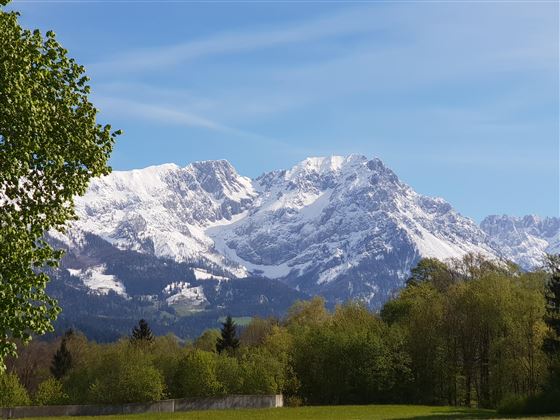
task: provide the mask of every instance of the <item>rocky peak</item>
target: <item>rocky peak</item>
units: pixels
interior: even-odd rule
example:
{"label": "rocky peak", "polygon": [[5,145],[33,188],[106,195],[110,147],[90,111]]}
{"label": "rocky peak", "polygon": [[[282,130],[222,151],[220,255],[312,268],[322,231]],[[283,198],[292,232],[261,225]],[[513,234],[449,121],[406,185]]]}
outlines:
{"label": "rocky peak", "polygon": [[485,218],[481,223],[481,229],[488,234],[490,242],[501,252],[504,257],[516,262],[527,269],[541,265],[544,253],[555,253],[560,252],[560,217],[547,217],[543,218],[533,215],[528,215],[521,217],[502,215],[492,215]]}
{"label": "rocky peak", "polygon": [[[245,276],[251,273],[281,280],[293,287],[310,294],[323,294],[334,301],[359,297],[374,306],[381,303],[403,283],[413,265],[422,257],[448,258],[461,256],[469,252],[495,256],[497,250],[512,260],[531,265],[553,243],[558,243],[558,219],[490,217],[482,223],[482,229],[470,219],[458,214],[446,200],[421,195],[405,184],[379,159],[356,155],[307,158],[288,169],[269,172],[254,180],[239,175],[233,166],[225,160],[196,162],[181,168],[175,165],[161,165],[133,171],[117,172],[94,181],[87,194],[76,201],[80,220],[75,223],[76,230],[96,234],[122,249],[131,249],[161,257],[198,264],[205,270],[217,269],[216,275],[232,278]],[[81,235],[67,235],[70,242]],[[530,256],[525,255],[529,246],[532,251]]]}

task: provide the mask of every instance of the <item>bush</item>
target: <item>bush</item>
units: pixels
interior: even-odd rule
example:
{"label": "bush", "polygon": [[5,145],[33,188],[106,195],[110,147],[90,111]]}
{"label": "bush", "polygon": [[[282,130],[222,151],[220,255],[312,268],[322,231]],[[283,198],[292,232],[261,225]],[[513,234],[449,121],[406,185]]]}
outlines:
{"label": "bush", "polygon": [[243,394],[243,378],[241,368],[237,359],[224,354],[217,356],[217,362],[216,371],[217,379],[221,385],[224,394]]}
{"label": "bush", "polygon": [[284,365],[272,356],[265,352],[261,351],[253,351],[243,355],[240,364],[243,380],[243,393],[248,394],[275,394],[281,392],[284,384]]}
{"label": "bush", "polygon": [[154,367],[162,374],[165,382],[166,389],[172,389],[174,376],[179,362],[184,353],[184,352],[175,336],[168,335],[163,337],[156,337],[154,341],[151,344],[149,351],[150,356],[153,362]]}
{"label": "bush", "polygon": [[505,398],[500,404],[497,411],[501,414],[553,414],[560,413],[560,389],[548,392],[544,392],[531,396],[526,397],[512,396]]}
{"label": "bush", "polygon": [[13,374],[0,373],[0,407],[9,407],[27,405],[31,404],[27,391],[21,384],[17,375]]}
{"label": "bush", "polygon": [[193,350],[188,353],[179,363],[175,376],[174,385],[174,395],[180,398],[185,397],[201,397],[217,395],[223,393],[223,387],[217,379],[217,355],[210,352],[199,350]]}
{"label": "bush", "polygon": [[524,414],[547,414],[560,413],[560,390],[555,390],[553,391],[540,393],[534,396],[527,397],[526,410]]}
{"label": "bush", "polygon": [[98,403],[118,403],[147,402],[161,400],[164,396],[165,389],[163,376],[153,365],[149,357],[140,349],[129,346],[120,346],[114,351],[110,352],[103,358],[102,363],[94,373],[94,382],[90,385],[89,400]]}
{"label": "bush", "polygon": [[40,405],[62,405],[68,403],[69,398],[67,394],[64,392],[62,383],[58,380],[54,378],[50,378],[40,383],[38,388],[35,394],[34,400],[35,404]]}
{"label": "bush", "polygon": [[284,406],[289,407],[299,407],[303,405],[303,399],[300,397],[296,395],[291,395],[293,396],[285,396],[284,399]]}
{"label": "bush", "polygon": [[210,352],[216,352],[216,345],[217,341],[221,334],[219,329],[210,329],[205,331],[194,341],[193,345],[195,349],[202,350]]}
{"label": "bush", "polygon": [[508,395],[502,399],[498,406],[498,412],[501,414],[520,414],[525,412],[526,406],[526,397],[521,396],[517,395]]}

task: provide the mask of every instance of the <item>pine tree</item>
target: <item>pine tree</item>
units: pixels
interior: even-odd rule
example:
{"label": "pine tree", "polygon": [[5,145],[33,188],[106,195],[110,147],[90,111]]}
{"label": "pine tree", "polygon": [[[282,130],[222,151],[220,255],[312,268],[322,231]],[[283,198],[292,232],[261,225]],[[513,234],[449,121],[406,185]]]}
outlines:
{"label": "pine tree", "polygon": [[151,330],[146,320],[142,319],[138,322],[138,326],[135,326],[132,331],[131,340],[133,342],[152,342],[154,338]]}
{"label": "pine tree", "polygon": [[239,340],[237,337],[236,325],[231,316],[228,315],[224,323],[222,323],[221,335],[218,339],[216,345],[216,350],[220,353],[225,350],[228,351],[233,351],[239,347]]}
{"label": "pine tree", "polygon": [[72,367],[72,356],[70,352],[66,346],[66,337],[64,337],[61,342],[60,347],[54,355],[52,360],[50,370],[53,376],[57,379],[61,379],[69,372]]}
{"label": "pine tree", "polygon": [[560,254],[548,255],[545,263],[545,267],[550,276],[547,284],[546,295],[547,305],[546,310],[545,321],[551,330],[553,334],[545,339],[544,345],[544,349],[549,355],[553,356],[555,355],[560,356]]}

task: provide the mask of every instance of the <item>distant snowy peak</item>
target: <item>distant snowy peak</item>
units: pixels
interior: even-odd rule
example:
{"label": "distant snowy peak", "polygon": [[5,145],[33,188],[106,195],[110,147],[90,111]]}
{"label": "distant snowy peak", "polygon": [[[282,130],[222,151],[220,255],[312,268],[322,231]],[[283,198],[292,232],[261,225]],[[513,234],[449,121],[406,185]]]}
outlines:
{"label": "distant snowy peak", "polygon": [[560,253],[560,217],[548,217],[542,218],[532,215],[520,217],[501,215],[493,215],[485,218],[481,223],[482,230],[487,233],[492,244],[501,251],[504,257],[516,262],[526,269],[542,266],[544,253]]}

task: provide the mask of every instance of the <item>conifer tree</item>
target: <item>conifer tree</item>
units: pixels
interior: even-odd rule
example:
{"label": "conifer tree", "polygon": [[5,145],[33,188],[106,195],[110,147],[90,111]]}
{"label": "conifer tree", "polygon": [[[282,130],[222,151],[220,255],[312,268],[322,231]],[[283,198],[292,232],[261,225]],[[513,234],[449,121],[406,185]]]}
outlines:
{"label": "conifer tree", "polygon": [[50,370],[53,376],[57,379],[61,379],[69,372],[72,367],[72,356],[70,352],[66,346],[66,337],[64,337],[61,342],[60,347],[54,355],[52,360]]}
{"label": "conifer tree", "polygon": [[221,335],[218,339],[216,345],[216,350],[220,353],[225,350],[228,351],[233,351],[239,347],[239,340],[237,337],[236,325],[231,316],[228,315],[224,323],[222,323]]}
{"label": "conifer tree", "polygon": [[138,326],[135,326],[132,331],[131,340],[133,342],[137,342],[141,341],[146,342],[152,342],[154,338],[151,330],[146,320],[142,319],[138,322]]}
{"label": "conifer tree", "polygon": [[560,355],[560,254],[548,255],[545,263],[545,267],[550,276],[547,284],[546,295],[547,306],[546,309],[545,321],[551,330],[553,334],[545,340],[544,349],[549,355]]}

